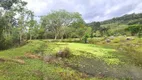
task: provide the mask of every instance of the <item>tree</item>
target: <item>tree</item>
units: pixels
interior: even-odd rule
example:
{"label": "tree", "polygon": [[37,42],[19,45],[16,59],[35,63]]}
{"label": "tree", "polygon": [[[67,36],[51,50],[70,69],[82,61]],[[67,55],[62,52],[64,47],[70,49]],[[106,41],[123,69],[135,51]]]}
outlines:
{"label": "tree", "polygon": [[19,34],[19,39],[20,45],[23,41],[23,38],[25,34],[26,29],[25,24],[24,18],[26,17],[24,17],[25,15],[24,11],[22,14],[21,12],[21,15],[18,20],[18,27],[17,25]]}
{"label": "tree", "polygon": [[[16,27],[18,25],[17,21],[18,19],[16,17],[18,13],[19,15],[19,11],[20,13],[24,8],[24,7],[27,3],[21,0],[0,0],[0,11],[1,9],[0,16],[0,42],[1,46],[0,44],[0,49],[8,48],[9,47],[15,44],[13,42],[15,39],[15,35],[13,34],[17,33],[14,31],[17,30]],[[16,38],[18,38],[17,36]]]}
{"label": "tree", "polygon": [[101,26],[101,28],[99,30],[101,34],[101,36],[104,36],[104,34],[108,34],[109,27],[107,26]]}
{"label": "tree", "polygon": [[132,25],[131,25],[127,28],[124,30],[129,31],[130,31],[132,36],[136,35],[137,33],[140,38],[142,35],[142,25],[140,24],[134,24]]}
{"label": "tree", "polygon": [[88,41],[87,39],[91,36],[91,31],[93,30],[89,27],[86,27],[86,28],[83,38],[85,43],[89,42]]}
{"label": "tree", "polygon": [[95,32],[98,30],[99,30],[101,24],[99,23],[101,22],[94,22],[90,23],[87,25],[92,27],[92,31]]}
{"label": "tree", "polygon": [[35,27],[37,26],[37,22],[38,21],[34,20],[34,13],[32,11],[28,10],[27,13],[27,21],[26,22],[28,28],[30,29],[28,30],[29,32],[30,39],[31,41],[34,34]]}
{"label": "tree", "polygon": [[56,38],[60,36],[58,35],[60,35],[62,39],[65,34],[64,28],[67,27],[69,27],[72,23],[76,23],[84,19],[81,18],[81,15],[78,13],[74,13],[68,12],[64,10],[60,10],[58,11],[53,11],[47,15],[42,17],[41,18],[41,25],[45,27],[45,31],[52,31],[54,35],[54,39],[58,39]]}

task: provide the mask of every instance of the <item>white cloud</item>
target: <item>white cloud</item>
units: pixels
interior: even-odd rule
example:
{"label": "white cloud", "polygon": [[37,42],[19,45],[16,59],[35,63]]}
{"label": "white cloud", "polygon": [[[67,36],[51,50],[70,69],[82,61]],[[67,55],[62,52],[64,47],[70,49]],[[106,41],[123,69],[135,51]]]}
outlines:
{"label": "white cloud", "polygon": [[28,6],[27,4],[28,9],[32,10],[33,12],[34,10],[35,15],[38,16],[45,15],[47,14],[52,10],[64,9],[71,12],[78,12],[83,15],[82,16],[86,22],[90,22],[95,20],[96,21],[100,21],[108,19],[115,17],[121,16],[125,14],[135,13],[139,13],[142,12],[142,0],[124,0],[126,1],[122,0],[23,0],[27,2],[28,2]]}
{"label": "white cloud", "polygon": [[141,3],[137,5],[136,4],[136,8],[126,14],[136,13],[138,13],[142,12],[142,3]]}

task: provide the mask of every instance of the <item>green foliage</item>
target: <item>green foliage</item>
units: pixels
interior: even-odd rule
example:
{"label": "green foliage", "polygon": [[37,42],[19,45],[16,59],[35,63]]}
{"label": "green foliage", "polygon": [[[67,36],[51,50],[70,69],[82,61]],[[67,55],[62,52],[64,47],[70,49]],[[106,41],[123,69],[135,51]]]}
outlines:
{"label": "green foliage", "polygon": [[[141,66],[142,64],[141,60],[142,62],[141,56],[142,58],[141,52],[142,54],[142,47],[141,43],[142,43],[141,39],[136,37],[130,37],[130,40],[127,40],[127,37],[120,36],[118,37],[114,37],[113,39],[109,38],[107,38],[111,40],[111,42],[109,44],[105,42],[104,44],[104,40],[105,41],[102,37],[102,39],[96,38],[88,39],[88,42],[92,44],[97,44],[106,46],[106,48],[116,48],[117,51],[118,49],[118,53],[120,53],[125,56],[126,56],[126,59],[123,60],[129,59],[126,61],[127,63],[132,62],[132,63],[129,63],[131,64],[133,63],[134,64]],[[112,61],[111,63],[111,59],[110,62],[110,64],[113,63]],[[109,60],[105,60],[108,61],[109,61]],[[109,56],[110,58],[110,55]],[[114,62],[115,63],[115,60]],[[108,63],[109,65],[109,62]]]}
{"label": "green foliage", "polygon": [[[140,77],[141,72],[142,72],[140,68],[132,64],[127,64],[127,60],[126,62],[122,59],[128,60],[132,58],[126,58],[128,57],[121,54],[123,52],[118,52],[114,49],[106,47],[103,47],[95,45],[90,44],[72,43],[68,43],[58,42],[54,45],[58,45],[53,47],[55,48],[56,51],[60,50],[60,48],[69,47],[71,50],[73,55],[74,56],[66,60],[65,64],[66,64],[73,69],[77,70],[78,71],[87,73],[89,75],[94,75],[95,73],[95,78],[93,77],[92,77],[93,79],[98,78],[100,74],[104,75],[105,77],[106,78],[101,77],[101,79],[106,79],[108,77],[123,79],[128,79],[126,78],[133,79],[139,79],[133,75],[136,74],[130,70],[133,70],[140,75],[136,75]],[[63,64],[62,62],[61,64]],[[52,45],[53,46],[53,43]]]}
{"label": "green foliage", "polygon": [[17,48],[9,49],[10,50],[0,51],[0,53],[1,57],[10,58],[18,56],[22,56],[26,53],[29,52],[34,53],[40,49],[40,47],[41,49],[44,44],[45,46],[44,42],[40,41],[29,41],[28,44],[25,45],[21,47]]}
{"label": "green foliage", "polygon": [[93,44],[102,43],[100,42],[104,41],[104,38],[100,38],[96,37],[94,38],[90,38],[88,39],[88,43]]}
{"label": "green foliage", "polygon": [[19,3],[23,5],[21,6],[25,6],[27,3],[21,0],[8,0],[4,1],[6,0],[1,0],[0,3],[0,7],[2,7],[6,10],[8,10],[12,9],[13,4],[18,4]]}
{"label": "green foliage", "polygon": [[[0,14],[0,22],[1,20],[0,25],[0,45],[1,43],[0,49],[6,49],[16,45],[18,44],[22,45],[21,44],[25,43],[25,42],[27,38],[27,32],[25,31],[29,31],[26,28],[27,24],[26,26],[26,19],[28,20],[27,18],[29,14],[30,13],[27,13],[31,11],[28,11],[25,7],[27,3],[21,0],[1,0],[0,3],[0,7],[2,8]],[[17,17],[15,17],[16,15]],[[17,15],[18,13],[18,16]]]}
{"label": "green foliage", "polygon": [[[81,73],[78,72],[70,68],[64,68],[59,65],[49,64],[46,63],[41,60],[35,59],[24,58],[25,54],[28,53],[32,53],[39,54],[35,52],[41,48],[46,50],[47,48],[48,50],[47,46],[43,46],[45,45],[48,44],[43,41],[39,41],[37,40],[35,41],[28,41],[30,42],[26,45],[21,47],[8,50],[2,51],[0,52],[1,58],[0,56],[0,60],[4,58],[5,59],[17,59],[16,57],[21,60],[25,62],[23,65],[18,63],[7,61],[1,63],[1,60],[0,63],[1,64],[0,67],[1,71],[0,75],[0,79],[5,80],[12,80],[10,79],[18,80],[16,79],[25,80],[37,80],[47,79],[56,80],[71,79],[69,80],[73,79],[77,80],[81,79]],[[66,49],[63,51],[67,52],[70,50]],[[7,73],[4,72],[6,71]],[[11,74],[12,72],[12,76]],[[47,76],[44,76],[45,75]]]}
{"label": "green foliage", "polygon": [[107,20],[100,22],[93,22],[86,24],[92,27],[94,33],[96,33],[96,31],[99,31],[102,37],[103,36],[109,36],[113,35],[116,36],[125,35],[129,35],[129,33],[133,33],[131,34],[134,35],[136,34],[140,37],[142,33],[140,31],[140,34],[137,34],[137,30],[133,29],[134,30],[127,30],[127,33],[125,29],[126,28],[130,25],[141,24],[142,22],[142,18],[141,20],[142,14],[142,13],[137,14],[133,13],[134,14],[125,15],[121,17],[117,17],[109,20]]}
{"label": "green foliage", "polygon": [[[27,45],[21,47],[3,51],[0,52],[1,58],[0,56],[0,60],[3,59],[17,59],[17,57],[21,60],[25,61],[25,64],[21,64],[9,61],[1,62],[0,63],[0,67],[1,71],[0,75],[0,79],[5,80],[9,80],[14,79],[14,80],[18,79],[25,80],[25,79],[30,80],[44,79],[59,80],[69,79],[70,80],[91,80],[106,80],[123,79],[128,79],[126,78],[133,79],[141,79],[141,75],[140,77],[141,72],[142,72],[140,68],[135,66],[131,64],[124,64],[124,62],[120,59],[124,58],[126,59],[128,58],[123,55],[119,54],[117,54],[115,49],[110,49],[95,45],[90,44],[74,43],[53,42],[48,42],[47,40],[36,40],[32,41],[29,41]],[[49,52],[52,56],[53,55],[52,51],[56,52],[62,49],[64,53],[70,53],[70,50],[73,56],[69,58],[65,58],[61,59],[57,58],[54,63],[47,63],[42,60],[43,59],[34,59],[24,58],[25,53],[33,53],[40,55],[40,54],[39,50],[43,50],[43,53],[48,54]],[[136,73],[133,72],[137,71],[136,72]],[[49,46],[44,46],[47,45]],[[51,48],[53,49],[48,49]],[[4,72],[6,71],[7,73]]]}
{"label": "green foliage", "polygon": [[142,55],[141,52],[142,54],[142,44],[141,40],[137,39],[133,41],[132,41],[122,44],[121,43],[118,49],[121,51],[119,52],[123,52],[125,56],[126,55],[129,56],[129,57],[133,63],[138,64],[136,65],[142,66],[142,57],[141,59]]}
{"label": "green foliage", "polygon": [[124,23],[122,24],[128,24],[130,20],[131,21],[132,20],[133,21],[139,19],[141,19],[142,15],[142,13],[137,14],[133,13],[134,14],[127,14],[121,17],[117,17],[109,20],[104,21],[100,24],[104,24],[117,23],[122,23],[120,24]]}
{"label": "green foliage", "polygon": [[111,41],[114,43],[118,43],[122,41],[124,41],[120,38],[116,38]]}
{"label": "green foliage", "polygon": [[[142,37],[142,13],[126,15],[108,20],[100,22],[93,22],[86,25],[80,14],[76,12],[70,12],[63,10],[53,11],[46,15],[41,17],[40,24],[34,18],[34,13],[26,8],[25,7],[27,3],[21,0],[0,0],[0,6],[1,10],[0,11],[0,50],[5,49],[12,48],[8,50],[0,51],[0,79],[5,80],[41,80],[45,79],[54,80],[67,80],[98,79],[99,76],[103,79],[110,80],[109,76],[110,77],[115,77],[120,79],[122,78],[138,80],[139,74],[141,74],[142,72],[140,68],[134,65],[128,63],[129,59],[133,63],[142,66],[142,44],[141,40],[137,41],[138,40],[126,40],[126,37],[121,38],[121,37],[110,39],[110,43],[107,43],[107,36],[111,36],[111,35],[115,36],[126,35],[131,33],[133,37],[135,35]],[[57,57],[55,57],[55,61],[52,63],[45,63],[43,59],[47,54],[53,54],[56,53]],[[26,56],[26,52],[34,55],[38,55],[42,58],[38,59],[30,59]],[[17,59],[23,61],[27,65],[22,65],[13,61]],[[28,39],[32,40],[33,39],[46,39],[51,37],[51,40],[43,40],[27,41]],[[21,45],[27,42],[27,44],[23,46],[17,48],[13,48],[12,47],[20,44]],[[90,43],[91,44],[75,43],[66,43],[69,42],[80,42]],[[95,45],[93,44],[107,45],[107,48],[105,47]],[[93,77],[95,76],[95,78],[90,78],[90,76]],[[100,36],[102,38],[96,38]],[[58,40],[52,40],[53,38]],[[116,54],[118,53],[124,53],[122,54]],[[58,58],[58,56],[61,57],[63,58]],[[120,46],[117,48],[118,44]],[[118,49],[111,48],[114,47]],[[74,55],[71,57],[69,56]],[[105,38],[102,37],[105,36]]]}
{"label": "green foliage", "polygon": [[96,32],[98,30],[99,30],[101,24],[99,23],[101,22],[93,22],[88,24],[90,26],[91,26],[93,31]]}
{"label": "green foliage", "polygon": [[142,35],[142,25],[140,24],[133,24],[135,25],[130,25],[129,27],[124,30],[129,31],[130,31],[132,36],[136,35],[137,33],[140,38]]}
{"label": "green foliage", "polygon": [[130,20],[128,23],[128,25],[138,24],[142,24],[142,18],[138,18],[140,19]]}
{"label": "green foliage", "polygon": [[83,38],[85,44],[86,43],[88,42],[87,39],[89,38],[89,34],[85,34]]}
{"label": "green foliage", "polygon": [[83,19],[82,19],[80,14],[78,13],[74,13],[68,12],[64,10],[61,10],[57,11],[53,11],[49,14],[45,16],[44,15],[41,19],[41,24],[44,28],[46,32],[47,30],[52,32],[54,35],[55,39],[59,38],[60,35],[61,37],[62,38],[63,38],[65,34],[66,30],[65,30],[67,26],[68,28],[71,24],[75,23],[78,23],[83,22]]}
{"label": "green foliage", "polygon": [[71,56],[71,52],[69,48],[67,47],[62,50],[59,50],[56,54],[57,57],[68,58]]}
{"label": "green foliage", "polygon": [[98,29],[95,34],[95,37],[100,37],[101,35],[100,31]]}

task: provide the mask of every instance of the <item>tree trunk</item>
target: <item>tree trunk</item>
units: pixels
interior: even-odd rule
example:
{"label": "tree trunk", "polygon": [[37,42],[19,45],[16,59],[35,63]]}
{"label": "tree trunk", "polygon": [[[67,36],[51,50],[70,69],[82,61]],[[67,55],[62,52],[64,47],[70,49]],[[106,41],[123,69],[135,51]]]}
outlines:
{"label": "tree trunk", "polygon": [[55,34],[55,38],[54,39],[56,40],[59,34],[59,32],[58,32],[56,33]]}
{"label": "tree trunk", "polygon": [[100,31],[101,37],[103,37],[104,33],[103,35],[103,31]]}
{"label": "tree trunk", "polygon": [[57,35],[55,33],[55,39],[54,37],[55,41],[57,39]]}
{"label": "tree trunk", "polygon": [[19,40],[19,44],[23,43],[22,42],[22,35],[20,33]]}
{"label": "tree trunk", "polygon": [[63,41],[63,36],[61,38]]}
{"label": "tree trunk", "polygon": [[32,35],[30,33],[30,40],[32,40]]}

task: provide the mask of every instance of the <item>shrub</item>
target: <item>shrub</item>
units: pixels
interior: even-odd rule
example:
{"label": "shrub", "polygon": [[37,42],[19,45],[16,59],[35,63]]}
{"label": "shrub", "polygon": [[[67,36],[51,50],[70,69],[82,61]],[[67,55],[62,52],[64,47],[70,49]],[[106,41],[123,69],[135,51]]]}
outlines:
{"label": "shrub", "polygon": [[100,42],[104,40],[103,38],[90,38],[92,39],[88,39],[88,43],[93,44],[99,43]]}
{"label": "shrub", "polygon": [[62,49],[64,50],[60,50],[56,53],[56,57],[58,57],[67,58],[71,56],[71,52],[69,48],[65,47],[67,48]]}
{"label": "shrub", "polygon": [[119,43],[121,40],[119,38],[117,38],[111,41],[114,43]]}
{"label": "shrub", "polygon": [[97,41],[93,38],[92,39],[88,39],[88,43],[93,44]]}
{"label": "shrub", "polygon": [[122,52],[127,56],[136,64],[142,66],[142,43],[137,44],[139,43],[126,42],[128,43],[124,43],[118,46],[120,47],[117,49],[120,49],[118,50]]}
{"label": "shrub", "polygon": [[1,44],[0,49],[7,49],[13,46],[14,44],[13,45],[13,41],[12,37],[7,37],[9,38],[4,38],[1,40],[0,41]]}

